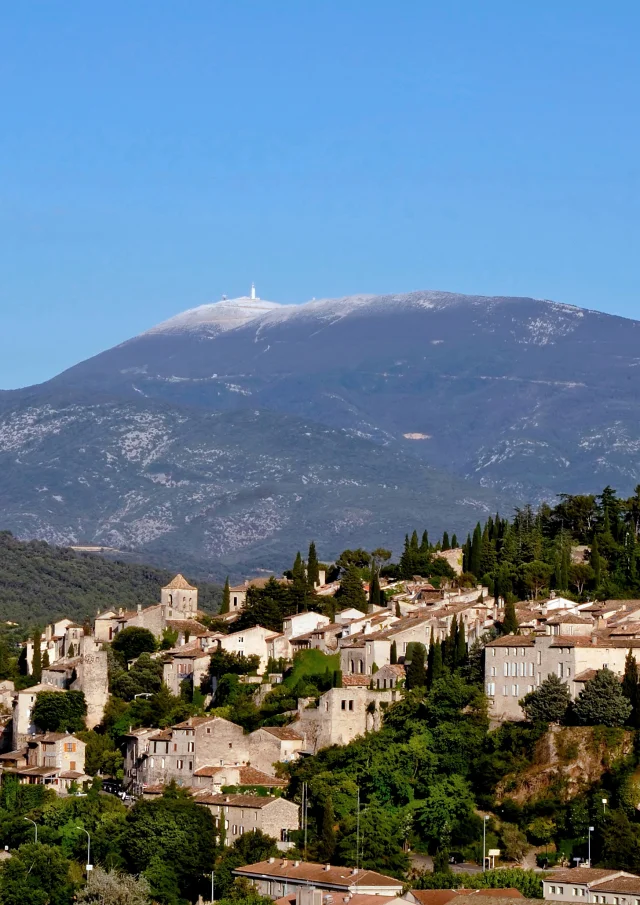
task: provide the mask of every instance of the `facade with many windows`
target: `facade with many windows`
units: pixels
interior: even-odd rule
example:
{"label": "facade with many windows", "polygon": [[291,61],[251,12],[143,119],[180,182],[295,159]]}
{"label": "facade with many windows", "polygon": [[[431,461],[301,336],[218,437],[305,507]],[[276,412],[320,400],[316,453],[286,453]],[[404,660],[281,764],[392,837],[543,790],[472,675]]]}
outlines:
{"label": "facade with many windows", "polygon": [[593,677],[596,671],[606,667],[622,677],[626,655],[629,648],[640,648],[640,639],[621,640],[609,637],[603,632],[594,632],[588,636],[548,634],[542,635],[506,635],[488,643],[485,650],[485,690],[490,700],[490,714],[493,718],[518,720],[524,717],[518,701],[539,686],[549,675],[554,674],[567,683],[572,699],[577,696],[587,680]]}

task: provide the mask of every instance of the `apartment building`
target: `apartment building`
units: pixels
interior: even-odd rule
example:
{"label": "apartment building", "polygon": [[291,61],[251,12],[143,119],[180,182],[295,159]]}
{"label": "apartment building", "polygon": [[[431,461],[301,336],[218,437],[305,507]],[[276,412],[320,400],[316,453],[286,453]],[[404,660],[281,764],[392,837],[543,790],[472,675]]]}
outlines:
{"label": "apartment building", "polygon": [[299,830],[299,805],[284,798],[238,794],[208,794],[195,797],[196,803],[208,808],[216,821],[219,842],[224,834],[225,845],[230,845],[245,834],[259,831],[273,838],[280,850],[285,851],[291,847],[290,835],[292,831]]}
{"label": "apartment building", "polygon": [[606,668],[622,677],[627,650],[640,648],[640,639],[633,638],[624,640],[610,637],[605,633],[592,632],[588,635],[577,634],[509,635],[498,638],[488,643],[485,652],[485,689],[490,701],[490,714],[493,718],[516,720],[524,718],[518,702],[524,695],[538,687],[552,673],[567,683],[572,699],[578,695],[585,681],[599,669]]}

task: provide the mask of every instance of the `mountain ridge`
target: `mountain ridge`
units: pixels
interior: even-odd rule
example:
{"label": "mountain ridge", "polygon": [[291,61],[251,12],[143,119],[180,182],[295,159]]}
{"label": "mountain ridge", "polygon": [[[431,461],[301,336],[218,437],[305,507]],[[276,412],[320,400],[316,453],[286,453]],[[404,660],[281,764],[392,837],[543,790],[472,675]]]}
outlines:
{"label": "mountain ridge", "polygon": [[[151,420],[166,406],[166,449],[178,449],[180,431],[200,430],[207,455],[199,448],[198,493],[210,483],[209,464],[215,472],[221,449],[226,462],[205,520],[175,503],[182,513],[166,539],[182,537],[208,557],[217,557],[207,530],[223,550],[225,542],[216,525],[216,506],[228,506],[230,487],[244,480],[237,465],[253,475],[242,491],[260,498],[261,539],[255,536],[250,506],[234,509],[247,543],[233,527],[238,546],[226,553],[235,564],[272,555],[280,568],[285,547],[302,530],[308,540],[321,525],[319,538],[329,549],[350,539],[344,529],[375,522],[378,488],[415,480],[425,516],[417,521],[435,530],[455,528],[459,534],[476,522],[478,508],[549,499],[558,493],[596,490],[609,483],[630,491],[640,480],[640,433],[637,420],[640,322],[548,300],[429,291],[379,296],[366,294],[286,305],[245,297],[192,308],[67,370],[42,385],[0,395],[0,460],[9,453],[13,435],[29,452],[31,466],[11,460],[2,481],[19,487],[37,459],[32,449],[39,431],[51,462],[70,444],[66,426],[51,434],[51,414],[43,405],[63,406],[78,435],[89,428],[118,461],[136,493],[153,506],[144,465],[121,454],[113,406],[121,406],[124,426],[131,404]],[[366,533],[371,542],[383,542],[383,523],[397,545],[404,531],[413,529],[418,512],[405,493],[393,499],[381,493],[379,534]],[[305,468],[322,469],[323,459],[352,482],[349,500],[342,499],[332,474],[325,502],[302,484]],[[55,531],[60,521],[36,500],[31,500],[38,531]],[[304,518],[280,519],[297,495],[304,499]],[[279,481],[287,492],[268,515],[264,502]],[[0,508],[8,527],[27,522],[27,513]],[[361,516],[328,519],[324,506],[329,500],[338,513],[353,507]],[[121,508],[114,492],[106,495],[105,509],[117,523]],[[264,471],[258,475],[253,466],[260,461],[261,431],[266,439]],[[185,456],[176,454],[167,467],[185,468]],[[273,486],[274,461],[285,465]],[[68,452],[67,471],[82,464]],[[465,517],[455,501],[471,500]],[[77,512],[65,524],[77,523],[87,516]],[[67,408],[81,404],[83,420]],[[104,461],[98,483],[111,474]],[[305,446],[305,435],[313,437],[314,451]],[[106,406],[97,417],[90,403]],[[37,467],[46,472],[47,462],[41,458]],[[119,528],[127,535],[126,517]]]}

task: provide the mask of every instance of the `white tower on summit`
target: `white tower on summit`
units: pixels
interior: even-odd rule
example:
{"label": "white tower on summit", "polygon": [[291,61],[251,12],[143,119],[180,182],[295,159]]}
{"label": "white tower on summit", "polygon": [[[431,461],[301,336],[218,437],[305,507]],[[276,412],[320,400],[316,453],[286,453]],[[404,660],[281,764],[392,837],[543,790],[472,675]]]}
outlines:
{"label": "white tower on summit", "polygon": [[256,298],[256,294],[255,285],[252,281],[251,288],[251,300],[255,300]]}

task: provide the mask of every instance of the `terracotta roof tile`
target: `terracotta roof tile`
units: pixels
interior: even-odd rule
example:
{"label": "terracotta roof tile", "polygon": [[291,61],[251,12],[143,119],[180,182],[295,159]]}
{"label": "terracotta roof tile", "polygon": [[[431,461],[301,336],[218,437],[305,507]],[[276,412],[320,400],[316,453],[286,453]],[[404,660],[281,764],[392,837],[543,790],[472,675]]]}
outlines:
{"label": "terracotta roof tile", "polygon": [[181,573],[178,573],[172,580],[169,584],[164,587],[163,590],[197,590],[194,586],[190,585],[188,581],[184,577]]}

